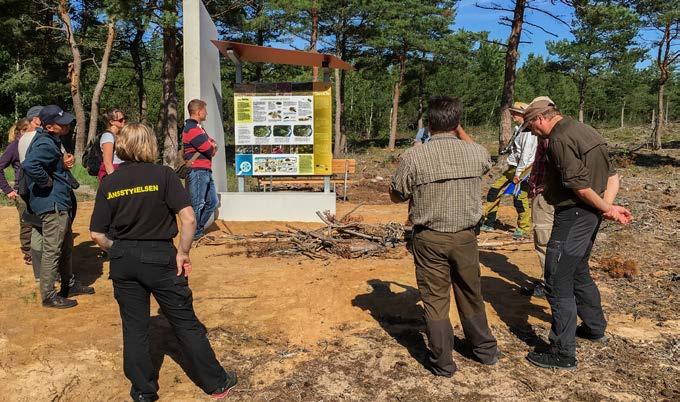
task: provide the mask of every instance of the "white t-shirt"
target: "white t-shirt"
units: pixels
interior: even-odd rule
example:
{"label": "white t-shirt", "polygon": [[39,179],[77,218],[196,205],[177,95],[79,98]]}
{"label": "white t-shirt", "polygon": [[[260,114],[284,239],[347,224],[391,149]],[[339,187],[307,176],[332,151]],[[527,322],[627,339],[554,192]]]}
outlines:
{"label": "white t-shirt", "polygon": [[[105,131],[107,132],[102,133],[99,143],[100,144],[100,148],[103,153],[103,144],[108,143],[115,145],[115,137],[111,132]],[[123,163],[123,160],[119,159],[116,154],[115,152],[115,148],[114,147],[113,160],[112,164],[119,164]]]}
{"label": "white t-shirt", "polygon": [[35,137],[36,131],[31,131],[29,132],[24,132],[21,136],[18,143],[18,150],[20,162],[21,164],[25,160],[26,154],[29,146],[34,137]]}

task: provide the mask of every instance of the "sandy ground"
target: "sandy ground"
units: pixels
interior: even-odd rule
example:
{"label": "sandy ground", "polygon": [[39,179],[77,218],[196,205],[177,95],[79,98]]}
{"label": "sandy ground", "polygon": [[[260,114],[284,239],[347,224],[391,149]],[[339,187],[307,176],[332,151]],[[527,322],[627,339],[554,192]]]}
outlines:
{"label": "sandy ground", "polygon": [[[311,261],[305,258],[266,258],[228,257],[222,246],[202,246],[191,251],[195,269],[190,279],[197,314],[207,328],[218,358],[228,367],[239,371],[240,383],[230,400],[437,400],[522,399],[639,400],[680,398],[678,383],[679,323],[677,316],[661,323],[648,318],[609,313],[611,342],[607,345],[584,344],[579,347],[580,367],[575,373],[560,373],[532,368],[524,359],[525,353],[546,336],[550,310],[545,300],[521,295],[520,288],[540,276],[539,264],[531,245],[525,244],[502,251],[481,251],[482,281],[489,321],[505,357],[494,367],[481,366],[469,357],[459,325],[455,330],[458,342],[454,356],[461,370],[451,379],[433,378],[422,365],[425,346],[412,259],[405,249],[399,259],[383,259]],[[0,208],[0,266],[5,274],[0,277],[0,392],[3,400],[25,401],[128,400],[129,384],[122,371],[122,340],[120,319],[108,277],[108,262],[100,258],[87,230],[92,203],[83,202],[75,226],[74,271],[97,291],[94,296],[78,296],[78,307],[62,311],[41,308],[30,268],[22,263],[18,245],[17,211],[9,207]],[[166,320],[157,314],[157,306],[152,304],[153,355],[160,370],[161,401],[208,400],[181,369],[181,351]],[[405,222],[407,205],[364,205],[357,213],[367,222]],[[240,223],[225,222],[235,234],[272,229],[284,225],[267,222]],[[338,203],[338,215],[354,207],[353,203]],[[612,289],[601,286],[606,310]],[[510,209],[504,206],[500,215],[510,216]],[[457,314],[452,307],[451,319],[458,324]]]}

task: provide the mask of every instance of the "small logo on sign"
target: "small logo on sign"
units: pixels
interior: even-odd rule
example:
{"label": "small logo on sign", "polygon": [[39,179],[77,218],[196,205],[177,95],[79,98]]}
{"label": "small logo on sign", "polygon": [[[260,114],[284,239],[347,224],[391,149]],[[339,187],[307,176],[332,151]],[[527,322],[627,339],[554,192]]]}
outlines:
{"label": "small logo on sign", "polygon": [[243,161],[239,166],[239,168],[240,172],[245,173],[250,172],[252,168],[252,167],[251,163],[247,161]]}

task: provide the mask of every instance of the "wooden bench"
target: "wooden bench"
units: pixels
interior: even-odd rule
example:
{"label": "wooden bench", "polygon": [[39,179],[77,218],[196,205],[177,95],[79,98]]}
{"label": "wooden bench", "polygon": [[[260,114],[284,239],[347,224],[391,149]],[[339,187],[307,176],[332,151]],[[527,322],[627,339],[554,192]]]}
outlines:
{"label": "wooden bench", "polygon": [[[326,176],[260,176],[258,179],[258,185],[265,191],[271,191],[275,185],[324,185]],[[349,179],[349,175],[356,173],[356,160],[352,159],[333,159],[331,173],[332,173],[330,181],[333,185],[342,184],[344,189],[343,196],[346,199],[347,185],[355,181]]]}

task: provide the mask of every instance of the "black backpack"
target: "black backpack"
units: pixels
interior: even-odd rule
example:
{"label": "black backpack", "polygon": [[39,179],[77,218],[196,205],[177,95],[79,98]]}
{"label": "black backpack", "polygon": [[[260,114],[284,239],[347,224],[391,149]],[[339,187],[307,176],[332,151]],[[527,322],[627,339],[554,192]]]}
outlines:
{"label": "black backpack", "polygon": [[82,163],[83,167],[87,170],[88,174],[92,176],[98,176],[101,164],[103,163],[103,154],[101,150],[100,144],[101,134],[99,134],[91,141],[87,145],[84,151],[82,159]]}

